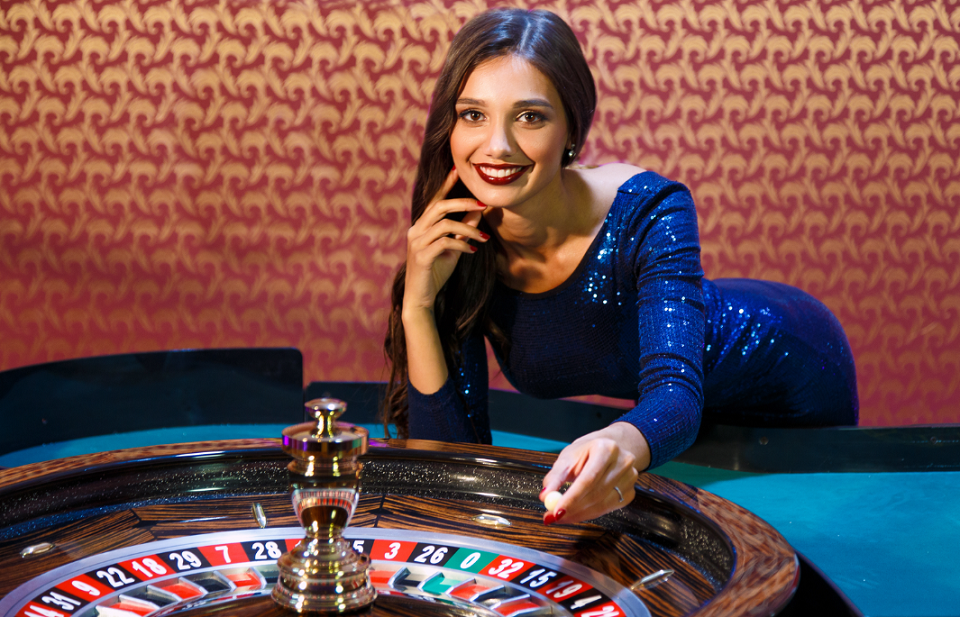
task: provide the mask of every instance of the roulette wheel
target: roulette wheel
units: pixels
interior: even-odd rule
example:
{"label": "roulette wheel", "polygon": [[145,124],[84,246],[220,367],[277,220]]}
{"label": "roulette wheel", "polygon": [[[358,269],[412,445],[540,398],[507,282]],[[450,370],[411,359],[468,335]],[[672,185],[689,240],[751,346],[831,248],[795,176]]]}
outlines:
{"label": "roulette wheel", "polygon": [[[493,447],[420,441],[372,440],[362,459],[362,489],[344,539],[369,562],[368,579],[377,592],[376,601],[360,611],[373,615],[432,615],[618,617],[757,614],[776,614],[787,605],[798,584],[797,554],[777,531],[744,509],[707,492],[648,473],[640,476],[635,500],[625,508],[588,523],[544,527],[537,493],[555,455]],[[256,439],[180,444],[114,451],[22,466],[0,472],[0,617],[135,617],[290,614],[270,597],[282,575],[277,560],[304,536],[291,500],[288,457],[277,439]]]}

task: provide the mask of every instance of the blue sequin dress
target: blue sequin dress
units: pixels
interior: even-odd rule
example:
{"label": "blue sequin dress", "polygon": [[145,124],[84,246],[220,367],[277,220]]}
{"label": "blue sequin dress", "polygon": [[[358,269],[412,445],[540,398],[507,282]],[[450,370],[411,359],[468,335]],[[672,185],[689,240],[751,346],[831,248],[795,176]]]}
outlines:
{"label": "blue sequin dress", "polygon": [[[618,419],[636,425],[650,445],[653,467],[666,462],[693,444],[702,418],[728,424],[775,426],[820,426],[857,424],[858,405],[853,357],[840,324],[824,305],[796,288],[777,283],[744,279],[703,279],[695,207],[687,188],[651,172],[641,172],[622,185],[598,234],[575,272],[559,287],[539,294],[517,292],[498,282],[490,309],[492,318],[509,340],[509,348],[493,347],[506,378],[520,391],[540,399],[592,394],[637,400],[637,405]],[[459,364],[440,391],[426,396],[409,386],[410,437],[454,441],[490,443],[490,431],[486,405],[488,380],[484,340],[479,334],[465,342]]]}

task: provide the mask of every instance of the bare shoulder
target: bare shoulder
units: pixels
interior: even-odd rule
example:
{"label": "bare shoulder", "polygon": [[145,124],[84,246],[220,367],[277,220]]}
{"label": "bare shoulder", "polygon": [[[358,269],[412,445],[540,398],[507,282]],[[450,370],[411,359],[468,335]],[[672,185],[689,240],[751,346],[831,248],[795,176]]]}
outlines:
{"label": "bare shoulder", "polygon": [[616,197],[619,187],[635,175],[641,173],[646,170],[632,165],[619,163],[612,163],[601,166],[590,168],[585,167],[577,168],[576,171],[594,199],[608,208]]}
{"label": "bare shoulder", "polygon": [[592,181],[605,184],[610,183],[616,184],[616,189],[625,182],[637,174],[644,172],[644,169],[633,165],[621,163],[610,163],[599,167],[581,168],[581,173],[588,182]]}

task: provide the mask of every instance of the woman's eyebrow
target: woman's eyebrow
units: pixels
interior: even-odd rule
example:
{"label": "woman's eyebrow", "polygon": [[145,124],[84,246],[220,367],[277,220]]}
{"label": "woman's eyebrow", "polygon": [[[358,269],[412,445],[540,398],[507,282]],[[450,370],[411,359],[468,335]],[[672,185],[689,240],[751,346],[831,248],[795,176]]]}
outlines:
{"label": "woman's eyebrow", "polygon": [[553,106],[547,101],[543,99],[529,99],[517,101],[514,105],[514,108],[531,107],[542,107],[550,109],[553,109]]}
{"label": "woman's eyebrow", "polygon": [[[532,107],[541,107],[551,109],[554,107],[546,100],[542,99],[526,99],[515,102],[513,106],[515,108]],[[469,98],[459,98],[455,104],[460,105],[481,106],[485,105],[485,101]]]}

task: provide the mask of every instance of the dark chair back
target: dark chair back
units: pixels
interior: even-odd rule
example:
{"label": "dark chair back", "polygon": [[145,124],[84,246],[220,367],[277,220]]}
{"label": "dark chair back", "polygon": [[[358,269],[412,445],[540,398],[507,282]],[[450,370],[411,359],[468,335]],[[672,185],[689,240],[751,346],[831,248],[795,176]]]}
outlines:
{"label": "dark chair back", "polygon": [[170,427],[222,424],[295,423],[303,421],[303,359],[299,350],[290,348],[245,348],[189,350],[123,354],[59,361],[0,372],[0,454],[49,443],[94,436]]}

